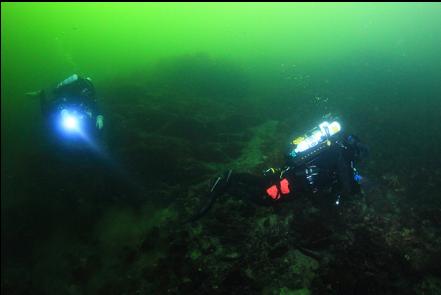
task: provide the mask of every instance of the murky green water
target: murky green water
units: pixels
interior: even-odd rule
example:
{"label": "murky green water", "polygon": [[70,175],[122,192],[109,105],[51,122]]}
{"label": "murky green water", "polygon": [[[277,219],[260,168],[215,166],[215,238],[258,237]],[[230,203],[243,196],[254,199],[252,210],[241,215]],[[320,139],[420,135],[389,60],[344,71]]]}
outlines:
{"label": "murky green water", "polygon": [[[429,263],[440,258],[440,232],[434,229],[441,215],[439,193],[441,174],[439,153],[441,144],[441,5],[437,3],[1,3],[2,196],[2,290],[10,294],[135,294],[141,292],[182,294],[198,288],[202,294],[222,291],[226,293],[287,294],[294,289],[321,294],[326,290],[334,294],[379,292],[432,294],[440,285],[440,267]],[[241,252],[245,245],[283,236],[259,227],[267,218],[269,224],[291,225],[289,209],[259,209],[248,210],[244,203],[220,203],[227,209],[195,228],[181,227],[177,220],[195,207],[208,179],[228,168],[258,171],[263,167],[282,164],[279,154],[292,133],[302,133],[328,112],[340,114],[350,130],[360,136],[370,147],[371,153],[362,171],[377,182],[377,192],[360,199],[361,214],[347,218],[347,222],[361,227],[346,229],[353,238],[346,255],[357,261],[359,256],[366,255],[366,268],[333,262],[344,260],[336,246],[345,227],[335,224],[328,244],[316,250],[326,254],[328,262],[306,262],[289,250],[285,256],[267,257],[272,245],[261,243],[254,257]],[[105,115],[106,146],[109,153],[100,160],[83,158],[65,159],[48,148],[38,103],[23,93],[52,86],[73,73],[91,76],[96,85]],[[383,283],[380,263],[361,250],[393,253],[387,271],[399,273],[385,289],[379,288]],[[258,269],[266,267],[277,272],[285,267],[283,261],[304,261],[291,269],[291,277],[270,274],[261,279]],[[343,271],[341,285],[330,273]],[[295,230],[288,239],[306,239]],[[238,232],[251,232],[249,239],[237,236]],[[215,268],[201,270],[204,264],[219,265]],[[358,234],[375,238],[358,239]],[[223,230],[217,224],[231,224]],[[313,229],[319,225],[303,224]],[[266,257],[265,264],[256,257]],[[236,237],[236,244],[227,237]]]}

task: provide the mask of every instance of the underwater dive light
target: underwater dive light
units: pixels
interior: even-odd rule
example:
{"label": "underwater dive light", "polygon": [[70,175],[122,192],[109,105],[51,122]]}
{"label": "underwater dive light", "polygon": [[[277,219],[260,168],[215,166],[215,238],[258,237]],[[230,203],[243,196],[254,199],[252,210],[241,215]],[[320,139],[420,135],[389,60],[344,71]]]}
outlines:
{"label": "underwater dive light", "polygon": [[90,148],[95,151],[99,151],[94,134],[89,127],[93,126],[91,120],[92,114],[89,112],[78,107],[73,106],[71,107],[67,107],[61,108],[61,111],[57,114],[54,122],[56,134],[62,144],[66,143],[69,148],[84,148],[88,149]]}
{"label": "underwater dive light", "polygon": [[72,132],[76,131],[80,131],[80,118],[77,113],[72,111],[68,111],[67,109],[63,109],[61,112],[61,125],[65,131]]}
{"label": "underwater dive light", "polygon": [[76,118],[72,116],[68,116],[64,118],[63,119],[63,125],[65,129],[69,130],[73,130],[77,129],[78,125],[78,122]]}
{"label": "underwater dive light", "polygon": [[341,130],[341,126],[339,122],[335,121],[331,123],[324,121],[317,127],[312,130],[311,133],[294,139],[292,143],[296,146],[293,151],[294,155],[305,151],[315,146],[337,133]]}

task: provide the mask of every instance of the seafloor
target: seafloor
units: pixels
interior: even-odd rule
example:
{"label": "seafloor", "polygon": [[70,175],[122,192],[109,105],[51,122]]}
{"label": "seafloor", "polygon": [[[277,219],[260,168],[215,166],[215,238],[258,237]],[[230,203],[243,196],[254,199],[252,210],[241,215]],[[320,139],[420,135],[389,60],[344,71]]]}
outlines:
{"label": "seafloor", "polygon": [[[316,106],[320,98],[311,91],[309,76],[293,73],[286,76],[292,86],[268,100],[269,93],[253,92],[244,74],[232,66],[187,57],[170,64],[161,64],[160,71],[142,81],[142,70],[131,77],[116,78],[98,86],[106,116],[103,152],[98,156],[81,153],[67,153],[42,143],[27,154],[28,169],[12,173],[2,192],[8,196],[27,196],[26,202],[9,210],[6,228],[7,261],[2,263],[2,293],[7,294],[339,294],[439,294],[441,290],[441,210],[436,201],[436,182],[441,176],[441,169],[432,169],[422,166],[409,171],[409,165],[389,159],[386,151],[393,143],[379,145],[377,138],[386,138],[384,127],[357,121],[362,110],[353,109],[349,98],[338,101],[322,100],[326,105]],[[182,223],[205,203],[210,180],[227,169],[259,173],[263,168],[282,165],[284,145],[293,133],[306,131],[326,111],[339,111],[347,123],[371,148],[370,156],[359,167],[369,181],[362,194],[345,201],[339,207],[322,205],[312,198],[305,197],[268,207],[259,206],[236,195],[224,195],[204,217],[193,223]],[[384,108],[371,108],[369,116],[382,120]],[[280,98],[294,90],[295,103]]]}

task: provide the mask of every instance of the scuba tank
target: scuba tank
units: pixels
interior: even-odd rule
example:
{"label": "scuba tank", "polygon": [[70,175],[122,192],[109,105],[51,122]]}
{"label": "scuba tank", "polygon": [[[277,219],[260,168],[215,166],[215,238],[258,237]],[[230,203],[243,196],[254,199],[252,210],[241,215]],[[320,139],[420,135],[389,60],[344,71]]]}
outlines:
{"label": "scuba tank", "polygon": [[79,78],[77,74],[74,74],[72,75],[61,82],[57,85],[57,88],[70,84],[78,80],[78,78]]}
{"label": "scuba tank", "polygon": [[329,149],[336,141],[341,131],[341,124],[337,121],[332,121],[330,124],[328,121],[324,121],[316,127],[301,136],[297,137],[290,142],[288,157],[288,161],[290,165],[297,166],[305,164],[313,159],[323,151]]}

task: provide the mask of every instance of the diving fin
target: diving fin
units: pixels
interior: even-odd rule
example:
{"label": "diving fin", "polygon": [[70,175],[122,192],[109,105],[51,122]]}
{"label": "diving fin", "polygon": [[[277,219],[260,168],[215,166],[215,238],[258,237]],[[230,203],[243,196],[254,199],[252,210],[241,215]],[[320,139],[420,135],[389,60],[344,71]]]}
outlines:
{"label": "diving fin", "polygon": [[214,180],[208,193],[209,202],[200,210],[194,215],[186,221],[184,223],[194,222],[204,216],[211,208],[212,207],[219,196],[223,195],[226,191],[231,181],[231,177],[232,171],[231,169],[224,173],[223,175],[219,176]]}

